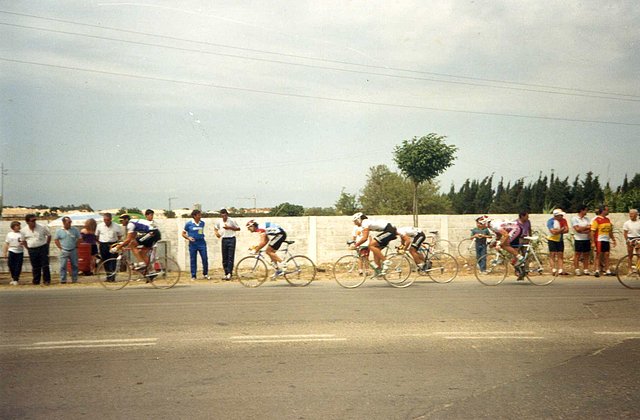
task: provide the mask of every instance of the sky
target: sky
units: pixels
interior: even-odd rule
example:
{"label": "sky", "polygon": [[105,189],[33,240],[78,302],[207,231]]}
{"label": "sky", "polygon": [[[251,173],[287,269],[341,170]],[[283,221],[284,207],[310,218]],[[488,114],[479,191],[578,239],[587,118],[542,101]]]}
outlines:
{"label": "sky", "polygon": [[176,209],[201,204],[203,209],[269,207],[285,202],[311,207],[333,207],[342,190],[357,195],[366,183],[369,168],[383,163],[396,171],[392,152],[402,141],[435,132],[459,149],[453,166],[437,179],[444,193],[453,185],[494,174],[494,179],[534,181],[540,172],[573,179],[590,171],[615,186],[638,171],[640,119],[640,3],[636,1],[344,1],[108,1],[0,1],[0,161],[3,166],[4,205],[59,205],[89,203],[94,209],[127,207]]}

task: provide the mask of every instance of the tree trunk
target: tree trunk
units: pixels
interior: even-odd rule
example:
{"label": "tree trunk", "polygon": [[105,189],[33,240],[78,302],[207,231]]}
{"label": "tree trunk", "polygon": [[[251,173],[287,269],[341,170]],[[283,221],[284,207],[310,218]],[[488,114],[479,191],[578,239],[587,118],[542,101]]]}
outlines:
{"label": "tree trunk", "polygon": [[415,182],[414,181],[413,202],[413,219],[414,227],[418,227],[418,189],[419,183]]}

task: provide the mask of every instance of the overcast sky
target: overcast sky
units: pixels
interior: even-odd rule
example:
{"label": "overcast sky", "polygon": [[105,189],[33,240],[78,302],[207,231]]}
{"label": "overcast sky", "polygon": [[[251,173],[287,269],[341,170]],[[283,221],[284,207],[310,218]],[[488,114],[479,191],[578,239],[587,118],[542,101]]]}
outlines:
{"label": "overcast sky", "polygon": [[242,207],[266,207],[286,201],[308,207],[334,205],[343,187],[352,194],[364,187],[369,167],[383,163],[395,170],[392,150],[405,139],[437,132],[459,148],[455,165],[438,179],[443,189],[495,173],[495,178],[535,180],[539,172],[573,178],[591,171],[615,185],[640,170],[638,162],[640,123],[640,1],[584,1],[258,1],[0,1],[0,158],[6,171],[4,179],[5,205],[88,203],[96,209],[126,206],[168,208],[190,207],[200,202],[205,210],[231,206]]}

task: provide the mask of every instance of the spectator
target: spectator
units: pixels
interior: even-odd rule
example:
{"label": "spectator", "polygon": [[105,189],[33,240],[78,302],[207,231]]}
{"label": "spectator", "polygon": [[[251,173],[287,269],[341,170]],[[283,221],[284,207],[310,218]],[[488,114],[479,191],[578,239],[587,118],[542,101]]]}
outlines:
{"label": "spectator", "polygon": [[78,278],[78,252],[77,248],[81,238],[80,233],[77,228],[72,226],[72,220],[68,217],[62,217],[63,228],[57,230],[55,236],[55,245],[61,250],[60,257],[60,284],[66,284],[67,272],[67,263],[70,262],[72,274],[72,282],[77,284]]}
{"label": "spectator", "polygon": [[635,265],[632,264],[632,259],[634,251],[635,246],[638,246],[638,244],[633,244],[633,241],[640,240],[640,221],[638,218],[638,209],[630,209],[629,212],[629,220],[623,224],[623,233],[627,248],[629,264],[634,272],[636,269]]}
{"label": "spectator", "polygon": [[85,221],[83,228],[80,231],[82,242],[90,245],[90,266],[89,268],[91,273],[95,272],[96,261],[96,257],[98,254],[97,238],[96,233],[97,227],[97,223],[94,218],[90,218]]}
{"label": "spectator", "polygon": [[220,210],[221,221],[218,221],[214,226],[214,231],[217,238],[222,238],[222,254],[223,266],[225,274],[222,280],[231,280],[234,264],[236,241],[236,232],[240,230],[240,228],[234,220],[229,218],[228,211],[224,208]]}
{"label": "spectator", "polygon": [[51,238],[49,230],[46,226],[41,225],[36,222],[36,216],[33,214],[26,214],[25,219],[27,226],[21,229],[29,255],[30,262],[32,267],[33,284],[38,285],[42,281],[44,285],[50,285],[51,279],[49,263],[49,249]]}
{"label": "spectator", "polygon": [[203,277],[208,280],[210,279],[208,272],[208,257],[204,231],[205,226],[205,222],[201,219],[202,215],[200,210],[194,209],[191,214],[193,220],[189,221],[186,223],[182,232],[182,237],[189,241],[190,266],[191,272],[191,279],[192,281],[196,280],[197,268],[197,255],[200,254],[203,268]]}
{"label": "spectator", "polygon": [[[591,222],[587,216],[587,205],[581,205],[578,209],[578,214],[571,219],[571,226],[574,231],[574,246],[575,252],[573,261],[576,276],[585,275],[590,275],[589,268],[590,250],[591,252],[590,239]],[[583,270],[581,271],[579,267],[581,258],[583,265]]]}
{"label": "spectator", "polygon": [[594,266],[595,272],[595,277],[600,277],[600,270],[606,270],[605,275],[609,276],[613,275],[609,267],[610,248],[616,245],[616,241],[613,235],[613,225],[608,217],[609,211],[608,206],[604,205],[598,208],[597,215],[592,222],[591,227],[592,241],[596,254]]}
{"label": "spectator", "polygon": [[548,241],[548,246],[550,257],[550,264],[552,269],[552,273],[554,276],[561,275],[569,275],[563,269],[564,247],[563,235],[568,233],[568,224],[564,217],[565,213],[561,210],[563,209],[555,208],[552,213],[553,217],[547,221],[547,227],[551,235],[547,237]]}
{"label": "spectator", "polygon": [[[120,226],[113,223],[112,217],[112,213],[103,213],[103,222],[97,225],[96,232],[96,239],[98,243],[99,253],[101,259],[103,263],[112,258],[113,256],[110,251],[112,246],[122,239],[123,235],[123,228]],[[105,272],[109,273],[113,273],[116,267],[116,261],[109,261],[108,265],[105,266]]]}
{"label": "spectator", "polygon": [[471,238],[475,238],[476,259],[478,267],[482,273],[486,273],[486,258],[482,258],[487,254],[487,239],[492,237],[490,230],[486,226],[480,222],[483,216],[479,216],[481,217],[476,218],[476,227],[471,230]]}
{"label": "spectator", "polygon": [[11,285],[18,285],[22,269],[24,254],[24,236],[21,232],[21,224],[17,220],[10,223],[11,232],[7,233],[4,246],[3,256],[8,259],[8,264],[10,272],[12,278]]}

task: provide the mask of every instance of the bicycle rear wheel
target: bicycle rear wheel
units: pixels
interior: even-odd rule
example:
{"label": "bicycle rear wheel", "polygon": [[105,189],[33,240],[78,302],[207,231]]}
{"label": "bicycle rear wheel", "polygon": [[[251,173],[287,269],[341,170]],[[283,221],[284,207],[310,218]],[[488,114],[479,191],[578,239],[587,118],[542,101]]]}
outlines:
{"label": "bicycle rear wheel", "polygon": [[429,260],[430,268],[425,270],[430,278],[434,281],[440,283],[449,283],[458,275],[459,267],[457,260],[450,254],[442,252],[439,252],[432,255]]}
{"label": "bicycle rear wheel", "polygon": [[359,263],[362,262],[362,264],[368,266],[368,262],[360,259],[360,257],[353,255],[346,255],[341,257],[334,263],[332,272],[335,280],[339,285],[345,288],[356,288],[363,284],[367,278],[365,268],[364,266],[362,271],[360,271]]}
{"label": "bicycle rear wheel", "polygon": [[287,267],[284,276],[285,280],[292,286],[306,286],[312,282],[315,279],[317,270],[312,260],[305,256],[301,255],[297,255],[288,259],[286,262]]}
{"label": "bicycle rear wheel", "polygon": [[620,283],[624,286],[631,289],[640,289],[640,260],[638,255],[634,255],[632,259],[631,264],[626,256],[622,257],[618,263],[616,269],[616,275]]}
{"label": "bicycle rear wheel", "polygon": [[475,249],[475,241],[471,237],[463,239],[459,243],[457,249],[459,255],[463,260],[468,261],[472,258],[475,259],[476,254]]}
{"label": "bicycle rear wheel", "polygon": [[253,256],[246,256],[239,261],[236,266],[236,277],[243,286],[252,288],[260,286],[267,278],[268,270],[266,264],[263,260]]}
{"label": "bicycle rear wheel", "polygon": [[434,246],[433,244],[432,250],[434,253],[439,252],[443,252],[447,253],[454,252],[455,248],[448,240],[444,239],[440,239],[436,241],[435,240]]}
{"label": "bicycle rear wheel", "polygon": [[409,257],[405,254],[396,254],[389,255],[386,259],[389,263],[384,279],[392,286],[398,288],[404,288],[409,286],[413,283],[415,279],[411,278],[411,274],[413,265]]}
{"label": "bicycle rear wheel", "polygon": [[[475,268],[474,274],[475,274],[477,280],[481,283],[488,286],[496,286],[503,282],[507,275],[509,261],[499,254],[489,253],[478,259],[478,264]],[[485,264],[486,262],[486,271],[482,273],[479,267]]]}
{"label": "bicycle rear wheel", "polygon": [[525,275],[530,282],[535,285],[547,285],[553,282],[554,278],[551,271],[549,259],[549,255],[546,253],[536,253],[537,259],[529,257],[525,264]]}
{"label": "bicycle rear wheel", "polygon": [[108,290],[120,290],[128,284],[132,277],[131,269],[123,259],[119,258],[109,258],[101,263],[97,268],[95,276],[101,285]]}
{"label": "bicycle rear wheel", "polygon": [[173,287],[179,282],[181,274],[181,269],[177,262],[171,258],[166,257],[164,258],[159,258],[154,264],[159,264],[159,267],[155,267],[155,272],[149,272],[144,276],[147,278],[154,288],[161,289],[168,289]]}

